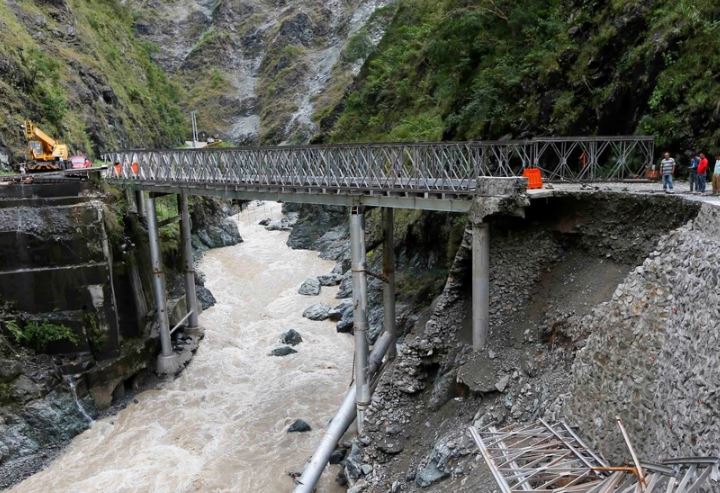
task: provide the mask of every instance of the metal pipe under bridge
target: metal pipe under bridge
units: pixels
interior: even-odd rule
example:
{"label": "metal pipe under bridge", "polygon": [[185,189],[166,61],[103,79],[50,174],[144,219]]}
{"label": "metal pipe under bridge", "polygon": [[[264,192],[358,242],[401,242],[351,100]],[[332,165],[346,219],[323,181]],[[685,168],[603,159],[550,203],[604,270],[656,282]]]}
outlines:
{"label": "metal pipe under bridge", "polygon": [[[347,206],[349,214],[355,331],[355,358],[354,383],[295,487],[295,493],[311,493],[337,443],[356,416],[359,434],[363,434],[364,416],[371,399],[372,386],[382,362],[395,356],[395,269],[393,219],[393,208],[410,208],[468,213],[472,231],[472,340],[475,351],[484,349],[489,332],[490,248],[490,228],[486,219],[495,213],[522,215],[527,204],[527,179],[519,177],[526,167],[539,167],[546,181],[572,182],[619,181],[641,177],[653,163],[654,141],[653,137],[593,137],[547,138],[519,141],[413,144],[367,144],[198,150],[131,150],[108,153],[103,158],[113,164],[104,175],[108,182],[126,189],[137,214],[147,219],[161,350],[158,360],[158,373],[175,374],[181,366],[172,346],[166,307],[166,293],[155,204],[156,197],[176,193],[181,214],[181,239],[186,283],[187,331],[202,333],[198,323],[190,234],[189,195],[213,196],[228,199],[265,200]],[[382,207],[383,233],[384,331],[370,351],[367,333],[367,269],[364,232],[364,213],[367,206]]]}

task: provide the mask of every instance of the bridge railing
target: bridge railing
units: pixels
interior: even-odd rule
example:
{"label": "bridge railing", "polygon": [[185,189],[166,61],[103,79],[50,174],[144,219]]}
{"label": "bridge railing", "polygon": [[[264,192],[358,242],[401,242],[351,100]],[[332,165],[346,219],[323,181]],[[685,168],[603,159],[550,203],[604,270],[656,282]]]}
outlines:
{"label": "bridge railing", "polygon": [[574,138],[547,138],[519,141],[403,144],[364,144],[321,146],[289,146],[201,150],[130,150],[107,153],[104,160],[119,164],[108,169],[108,179],[162,183],[217,184],[262,188],[342,190],[430,192],[470,194],[474,191],[478,177],[507,177],[520,175],[525,167],[540,166],[547,181],[615,181],[638,177],[653,160],[654,142],[652,137],[578,137]]}

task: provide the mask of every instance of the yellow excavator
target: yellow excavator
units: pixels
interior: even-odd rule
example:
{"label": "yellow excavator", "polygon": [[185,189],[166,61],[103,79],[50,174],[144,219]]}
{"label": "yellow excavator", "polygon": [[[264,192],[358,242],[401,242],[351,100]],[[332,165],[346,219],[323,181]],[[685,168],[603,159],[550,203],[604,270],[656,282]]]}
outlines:
{"label": "yellow excavator", "polygon": [[46,134],[31,121],[26,119],[23,126],[28,144],[26,170],[30,172],[51,171],[63,170],[67,164],[69,155],[68,150],[68,146],[57,141]]}

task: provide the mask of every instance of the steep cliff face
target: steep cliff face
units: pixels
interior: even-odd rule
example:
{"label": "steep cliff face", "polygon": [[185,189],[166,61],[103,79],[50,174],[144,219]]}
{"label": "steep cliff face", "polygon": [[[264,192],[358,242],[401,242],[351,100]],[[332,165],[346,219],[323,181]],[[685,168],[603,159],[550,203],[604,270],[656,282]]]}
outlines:
{"label": "steep cliff face", "polygon": [[448,1],[401,0],[395,17],[377,51],[370,57],[353,91],[332,119],[326,119],[326,137],[335,141],[403,139],[490,139],[510,135],[517,137],[545,134],[624,134],[638,132],[657,135],[659,143],[683,151],[699,146],[715,148],[718,138],[720,84],[717,79],[720,48],[718,25],[720,9],[716,1],[649,1],[597,2],[578,0],[534,0],[520,3],[512,0]]}
{"label": "steep cliff face", "polygon": [[180,140],[180,121],[175,88],[151,59],[147,48],[132,31],[132,13],[122,2],[94,0],[10,0],[0,3],[0,164],[6,164],[11,158],[22,159],[24,138],[20,125],[25,118],[33,119],[47,131],[70,145],[71,151],[89,153],[117,146],[156,146],[173,144]]}
{"label": "steep cliff face", "polygon": [[197,110],[201,130],[242,143],[258,141],[277,143],[285,141],[300,142],[308,140],[316,129],[315,113],[337,103],[374,44],[378,43],[391,12],[385,8],[393,0],[368,0],[334,1],[305,0],[294,2],[259,0],[180,0],[176,2],[153,0],[133,0],[137,33],[154,46],[153,58],[183,85],[184,108]]}

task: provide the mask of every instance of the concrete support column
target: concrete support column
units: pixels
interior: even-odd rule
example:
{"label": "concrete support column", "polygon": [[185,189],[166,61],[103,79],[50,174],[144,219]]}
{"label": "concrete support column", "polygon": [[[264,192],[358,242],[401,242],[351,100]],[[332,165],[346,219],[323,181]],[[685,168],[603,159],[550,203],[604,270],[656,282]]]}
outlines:
{"label": "concrete support column", "polygon": [[355,350],[355,372],[357,425],[359,434],[364,434],[364,416],[370,401],[370,389],[368,373],[368,344],[367,333],[368,329],[367,312],[366,254],[364,232],[364,215],[361,207],[354,206],[351,210],[350,221],[351,251],[351,262],[353,293]]}
{"label": "concrete support column", "polygon": [[183,192],[178,195],[178,201],[181,217],[181,244],[183,256],[185,288],[186,302],[187,309],[191,313],[184,333],[191,335],[198,335],[201,331],[198,320],[199,313],[196,292],[194,267],[192,254],[191,233],[191,225],[187,192]]}
{"label": "concrete support column", "polygon": [[485,347],[487,340],[489,325],[489,227],[486,222],[473,223],[472,248],[472,334],[473,350],[478,351]]}
{"label": "concrete support column", "polygon": [[151,259],[151,264],[153,272],[153,288],[156,305],[161,347],[161,353],[158,357],[157,364],[157,372],[161,374],[173,374],[177,368],[177,356],[173,351],[170,332],[165,290],[165,282],[161,256],[156,214],[155,199],[147,195],[145,204],[146,204],[147,221]]}
{"label": "concrete support column", "polygon": [[395,272],[394,237],[394,212],[392,208],[382,208],[383,235],[383,274],[386,279],[383,289],[384,319],[384,330],[391,338],[391,344],[387,352],[388,358],[393,359],[396,355],[396,322],[395,299],[396,295]]}

